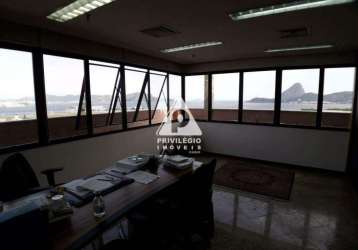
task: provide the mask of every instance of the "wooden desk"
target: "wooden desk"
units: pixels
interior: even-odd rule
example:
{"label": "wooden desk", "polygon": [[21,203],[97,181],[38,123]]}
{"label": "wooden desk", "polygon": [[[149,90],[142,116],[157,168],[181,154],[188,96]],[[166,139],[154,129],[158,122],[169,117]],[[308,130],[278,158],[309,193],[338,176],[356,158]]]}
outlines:
{"label": "wooden desk", "polygon": [[[102,233],[117,222],[131,209],[162,190],[176,183],[181,179],[192,174],[194,169],[183,170],[179,171],[166,169],[160,166],[158,172],[160,178],[151,183],[146,185],[138,183],[133,183],[104,196],[106,208],[106,216],[99,221],[96,220],[93,215],[93,207],[91,203],[79,208],[74,208],[74,215],[67,221],[60,222],[51,225],[51,230],[50,234],[53,242],[53,250],[72,249],[78,249],[85,246]],[[200,167],[200,163],[196,162],[194,168],[195,169]]]}

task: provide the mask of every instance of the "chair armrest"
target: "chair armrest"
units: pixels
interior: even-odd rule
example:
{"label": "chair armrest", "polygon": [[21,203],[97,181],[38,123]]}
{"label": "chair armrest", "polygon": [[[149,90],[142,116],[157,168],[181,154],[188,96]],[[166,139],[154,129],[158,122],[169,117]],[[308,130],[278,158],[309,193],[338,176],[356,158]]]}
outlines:
{"label": "chair armrest", "polygon": [[40,172],[45,175],[46,175],[48,182],[50,186],[54,186],[56,185],[55,180],[55,176],[54,176],[56,172],[59,172],[63,170],[63,168],[48,168],[50,169],[46,169]]}
{"label": "chair armrest", "polygon": [[42,171],[40,172],[45,175],[61,171],[65,168],[48,168],[50,169],[46,169]]}

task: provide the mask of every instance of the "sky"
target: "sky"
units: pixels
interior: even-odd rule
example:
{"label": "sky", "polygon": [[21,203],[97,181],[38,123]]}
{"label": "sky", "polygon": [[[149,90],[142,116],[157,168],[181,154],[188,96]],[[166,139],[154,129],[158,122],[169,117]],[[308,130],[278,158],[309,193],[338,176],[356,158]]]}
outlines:
{"label": "sky", "polygon": [[[0,49],[0,99],[18,99],[24,97],[34,97],[32,63],[31,53],[4,49]],[[44,55],[44,59],[45,81],[46,93],[53,95],[79,95],[81,90],[84,69],[83,68],[83,60]],[[263,71],[261,72],[246,72],[244,75],[244,101],[257,97],[274,98],[275,75],[275,71]],[[324,94],[342,91],[352,91],[354,79],[354,68],[346,68],[344,69],[326,69]],[[239,78],[239,73],[231,73],[229,74],[219,74],[213,75],[214,100],[220,100],[224,101],[233,100],[237,101]],[[295,83],[300,82],[303,86],[306,92],[312,92],[317,93],[318,89],[318,80],[319,72],[315,69],[308,70],[287,70],[283,72],[282,90],[284,91]],[[111,95],[113,90],[113,86],[116,75],[116,69],[101,67],[91,67],[91,92],[95,95]],[[204,99],[204,75],[186,77],[186,100]],[[132,93],[139,92],[141,88],[145,74],[126,70],[126,93]],[[180,98],[180,77],[174,75],[170,77],[170,87],[171,99],[175,94]],[[152,85],[152,94],[159,93],[160,87],[164,77],[152,75],[151,81]]]}

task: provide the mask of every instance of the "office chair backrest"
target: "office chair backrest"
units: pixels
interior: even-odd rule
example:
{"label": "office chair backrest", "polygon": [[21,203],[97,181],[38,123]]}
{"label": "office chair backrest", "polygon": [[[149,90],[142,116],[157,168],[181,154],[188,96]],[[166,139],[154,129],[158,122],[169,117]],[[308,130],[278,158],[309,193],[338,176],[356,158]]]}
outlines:
{"label": "office chair backrest", "polygon": [[214,216],[212,198],[213,191],[212,187],[216,164],[216,159],[214,159],[209,162],[204,164],[203,166],[197,169],[192,177],[189,186],[190,190],[187,190],[188,197],[187,201],[186,210],[186,216],[188,219],[188,228],[206,239],[213,237],[214,231]]}
{"label": "office chair backrest", "polygon": [[0,201],[7,201],[12,200],[22,196],[29,190],[36,187],[39,187],[39,183],[35,174],[31,166],[22,154],[17,153],[7,158],[3,163],[0,169]]}
{"label": "office chair backrest", "polygon": [[40,207],[34,203],[30,203],[21,207],[15,208],[11,210],[0,213],[0,249],[5,250],[21,249],[32,250],[46,250],[50,249],[49,228],[47,210],[42,211]]}
{"label": "office chair backrest", "polygon": [[211,200],[212,192],[213,179],[215,171],[216,163],[216,159],[211,159],[208,163],[204,163],[204,165],[196,170],[194,174],[190,180],[191,184],[191,185],[188,186],[192,189],[187,191],[191,193],[191,196],[195,199],[199,199],[199,200],[203,199],[208,201]]}

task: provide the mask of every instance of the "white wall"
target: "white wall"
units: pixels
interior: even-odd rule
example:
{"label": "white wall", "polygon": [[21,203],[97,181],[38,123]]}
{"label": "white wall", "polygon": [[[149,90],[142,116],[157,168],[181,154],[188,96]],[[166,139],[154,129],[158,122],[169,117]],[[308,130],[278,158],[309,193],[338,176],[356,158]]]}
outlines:
{"label": "white wall", "polygon": [[204,150],[210,152],[276,162],[286,163],[309,167],[325,169],[337,171],[345,171],[348,150],[349,132],[292,128],[248,125],[230,124],[202,122],[199,125],[203,133]]}
{"label": "white wall", "polygon": [[[44,169],[54,167],[65,167],[64,171],[56,175],[56,182],[64,182],[90,174],[109,166],[118,160],[135,153],[148,152],[155,152],[156,148],[155,139],[155,134],[157,126],[140,129],[125,132],[102,136],[76,141],[28,150],[22,152],[29,161],[37,175],[41,184],[46,185],[46,178],[39,172]],[[5,158],[9,155],[0,155],[0,164]]]}

